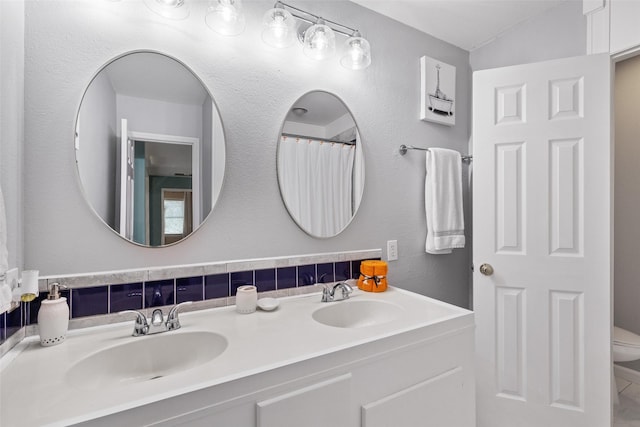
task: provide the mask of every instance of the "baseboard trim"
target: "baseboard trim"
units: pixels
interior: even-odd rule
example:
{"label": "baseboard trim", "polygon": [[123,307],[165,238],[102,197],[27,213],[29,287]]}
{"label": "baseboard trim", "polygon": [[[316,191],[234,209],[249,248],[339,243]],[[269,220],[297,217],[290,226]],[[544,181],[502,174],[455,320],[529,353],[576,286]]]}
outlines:
{"label": "baseboard trim", "polygon": [[626,367],[614,364],[614,375],[618,378],[624,379],[631,382],[636,384],[640,384],[640,372]]}

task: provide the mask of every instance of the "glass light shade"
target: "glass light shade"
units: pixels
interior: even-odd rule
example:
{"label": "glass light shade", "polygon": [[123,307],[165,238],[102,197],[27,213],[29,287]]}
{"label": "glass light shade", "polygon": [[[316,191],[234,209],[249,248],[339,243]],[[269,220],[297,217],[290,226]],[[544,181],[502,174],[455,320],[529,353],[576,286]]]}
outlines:
{"label": "glass light shade", "polygon": [[165,18],[177,20],[186,19],[189,15],[189,7],[185,0],[145,0],[145,3],[148,8],[155,13]]}
{"label": "glass light shade", "polygon": [[303,51],[305,55],[313,59],[320,60],[331,58],[335,53],[336,48],[335,43],[335,34],[331,28],[319,21],[318,23],[313,25],[306,30],[304,34],[304,40]]}
{"label": "glass light shade", "polygon": [[359,36],[355,36],[347,39],[345,43],[345,52],[341,58],[340,62],[343,67],[352,70],[360,70],[368,67],[371,63],[371,54],[369,41]]}
{"label": "glass light shade", "polygon": [[215,0],[210,3],[205,17],[205,21],[208,27],[217,33],[222,35],[231,36],[237,35],[244,31],[245,25],[245,18],[242,12],[242,5],[241,0]]}
{"label": "glass light shade", "polygon": [[282,8],[275,8],[266,12],[263,18],[263,25],[262,38],[265,43],[276,48],[285,48],[291,46],[295,41],[297,37],[297,28],[296,20],[290,12]]}

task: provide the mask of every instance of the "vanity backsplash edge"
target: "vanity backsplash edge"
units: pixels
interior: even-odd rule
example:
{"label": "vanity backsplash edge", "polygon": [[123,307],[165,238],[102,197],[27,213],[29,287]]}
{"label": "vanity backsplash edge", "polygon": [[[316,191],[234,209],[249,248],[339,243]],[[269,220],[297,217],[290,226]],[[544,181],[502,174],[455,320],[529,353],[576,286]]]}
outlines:
{"label": "vanity backsplash edge", "polygon": [[249,284],[257,286],[259,295],[279,297],[301,294],[317,291],[317,284],[329,283],[358,277],[360,261],[367,259],[381,259],[381,248],[351,251],[229,261],[127,270],[66,275],[42,276],[39,281],[40,296],[30,303],[23,302],[17,310],[0,315],[0,358],[27,336],[37,335],[37,314],[42,300],[47,298],[49,284],[56,282],[67,287],[61,294],[66,298],[70,308],[70,329],[75,329],[123,321],[120,311],[132,309],[141,310],[172,305],[186,301],[195,301],[190,308],[196,310],[235,304],[235,294],[238,286]]}

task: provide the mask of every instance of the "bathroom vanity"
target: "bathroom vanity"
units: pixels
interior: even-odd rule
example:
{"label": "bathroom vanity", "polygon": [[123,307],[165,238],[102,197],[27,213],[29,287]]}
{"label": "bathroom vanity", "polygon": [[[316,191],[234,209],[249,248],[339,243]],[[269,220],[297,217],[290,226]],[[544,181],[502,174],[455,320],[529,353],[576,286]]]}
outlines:
{"label": "bathroom vanity", "polygon": [[182,329],[150,336],[132,337],[133,320],[112,325],[84,329],[70,333],[65,344],[44,348],[33,337],[25,340],[3,358],[0,372],[1,412],[0,424],[7,427],[52,425],[107,426],[115,425],[308,427],[345,426],[475,426],[473,355],[474,319],[470,311],[400,289],[390,288],[387,292],[376,294],[357,291],[346,301],[322,302],[318,293],[280,299],[280,306],[274,311],[237,314],[232,306],[181,314]]}

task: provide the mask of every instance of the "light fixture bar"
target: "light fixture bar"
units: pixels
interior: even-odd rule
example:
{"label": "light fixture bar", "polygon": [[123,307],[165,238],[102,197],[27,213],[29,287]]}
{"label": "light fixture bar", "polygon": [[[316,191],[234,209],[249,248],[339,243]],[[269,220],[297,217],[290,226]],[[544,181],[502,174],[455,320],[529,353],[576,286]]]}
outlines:
{"label": "light fixture bar", "polygon": [[[294,43],[295,34],[302,44],[305,56],[315,60],[325,60],[334,56],[336,52],[335,32],[348,38],[342,45],[340,63],[345,68],[351,70],[361,70],[367,68],[371,63],[371,51],[370,44],[360,33],[357,29],[327,19],[281,1],[277,0],[274,5],[264,16],[263,23],[262,39],[268,45],[278,48],[285,48]],[[297,26],[296,20],[308,23],[308,26]]]}
{"label": "light fixture bar", "polygon": [[[281,1],[276,1],[274,8],[281,7],[285,9],[292,9],[288,11],[295,17],[303,21],[311,24],[315,24],[320,19],[324,21],[326,25],[330,27],[333,31],[348,37],[350,37],[356,33],[360,33],[358,30],[325,18],[311,13],[296,7],[292,6]],[[301,16],[291,11],[292,10],[304,14],[311,17]]]}

